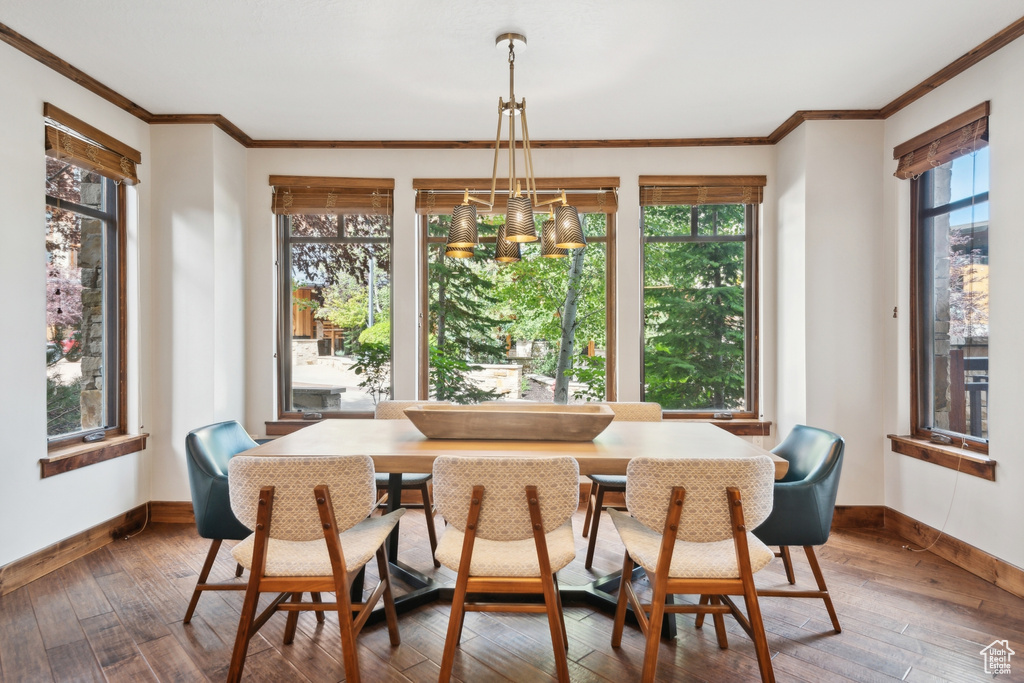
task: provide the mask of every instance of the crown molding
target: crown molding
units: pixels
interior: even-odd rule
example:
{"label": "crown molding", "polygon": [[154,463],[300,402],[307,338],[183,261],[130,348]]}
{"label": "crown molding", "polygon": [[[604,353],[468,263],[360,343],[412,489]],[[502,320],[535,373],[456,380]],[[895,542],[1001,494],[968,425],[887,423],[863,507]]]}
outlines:
{"label": "crown molding", "polygon": [[152,113],[50,52],[4,24],[0,23],[0,39],[20,51],[127,112],[148,123],[153,117]]}
{"label": "crown molding", "polygon": [[[569,148],[647,148],[775,145],[807,120],[884,120],[999,50],[1024,35],[1024,16],[931,76],[879,109],[859,110],[801,110],[794,113],[768,136],[707,138],[576,140],[551,140],[531,141],[531,147],[552,149]],[[396,140],[255,140],[221,114],[154,114],[115,91],[4,24],[0,23],[0,39],[20,51],[147,123],[154,124],[210,124],[215,125],[246,148],[263,149],[491,149],[494,143],[490,141]]]}

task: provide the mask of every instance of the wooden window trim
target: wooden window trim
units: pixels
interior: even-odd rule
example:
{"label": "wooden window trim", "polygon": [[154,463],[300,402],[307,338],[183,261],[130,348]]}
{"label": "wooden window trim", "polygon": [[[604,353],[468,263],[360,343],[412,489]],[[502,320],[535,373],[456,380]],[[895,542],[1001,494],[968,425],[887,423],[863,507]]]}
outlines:
{"label": "wooden window trim", "polygon": [[[730,411],[735,421],[760,421],[760,304],[761,296],[760,253],[760,208],[763,201],[763,188],[766,184],[766,176],[639,176],[639,183],[642,196],[653,198],[649,190],[654,187],[676,188],[683,190],[690,188],[724,188],[725,191],[755,189],[750,203],[746,204],[750,218],[750,230],[745,268],[753,285],[746,293],[751,329],[746,342],[746,356],[750,366],[749,372],[748,411]],[[714,421],[715,411],[664,410],[664,419],[690,419],[700,421]],[[641,329],[641,395],[643,395],[643,378],[645,369],[644,350],[644,331]],[[645,236],[641,233],[641,290],[644,282]],[[718,420],[715,424],[727,424],[730,420]],[[647,204],[641,201],[641,213]],[[641,232],[643,227],[641,214]],[[758,431],[754,435],[763,435]]]}
{"label": "wooden window trim", "polygon": [[[617,350],[616,327],[617,322],[616,227],[616,214],[613,208],[605,214],[606,224],[604,239],[606,254],[606,394],[605,401],[617,401]],[[429,363],[427,322],[429,307],[428,261],[428,213],[420,213],[418,224],[420,310],[417,340],[419,367],[417,382],[417,400],[428,400],[429,384]],[[555,187],[560,182],[569,183],[560,187],[583,189],[590,187],[618,187],[619,178],[568,178],[564,179],[536,178],[538,188]],[[470,182],[465,179],[444,179],[434,180],[414,179],[413,184],[418,191],[431,189],[430,183],[438,183],[441,190],[459,183]]]}
{"label": "wooden window trim", "polygon": [[995,470],[997,462],[974,448],[966,449],[953,445],[939,444],[909,435],[897,435],[889,434],[892,452],[900,454],[990,481],[995,481]]}
{"label": "wooden window trim", "polygon": [[62,443],[59,447],[49,448],[47,456],[39,460],[41,468],[41,478],[46,478],[145,450],[149,434],[144,433],[136,435],[119,434],[96,443],[85,443],[80,440],[72,444]]}

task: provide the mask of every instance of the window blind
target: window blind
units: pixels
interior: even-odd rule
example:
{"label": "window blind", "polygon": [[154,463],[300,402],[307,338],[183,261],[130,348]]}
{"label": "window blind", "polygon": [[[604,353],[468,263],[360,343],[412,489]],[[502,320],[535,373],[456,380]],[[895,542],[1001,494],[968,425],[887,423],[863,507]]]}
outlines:
{"label": "window blind", "polygon": [[[568,204],[575,207],[582,213],[615,213],[618,207],[617,196],[619,177],[595,177],[591,178],[536,178],[538,200],[542,202],[560,197],[564,190]],[[492,179],[485,178],[469,179],[413,179],[413,186],[416,191],[416,213],[422,215],[450,215],[456,206],[463,203],[464,193],[468,188],[471,196],[484,201],[489,200]],[[502,214],[506,209],[508,179],[499,178],[496,183],[495,204],[489,211],[485,205],[475,204],[479,214]],[[545,212],[546,207],[535,207],[536,212]]]}
{"label": "window blind", "polygon": [[392,214],[394,179],[374,178],[319,177],[301,176],[274,176],[268,179],[273,188],[272,209],[273,214],[355,214],[388,215]]}
{"label": "window blind", "polygon": [[73,164],[125,184],[134,185],[138,183],[137,165],[141,163],[141,153],[49,103],[45,103],[43,113],[47,121],[45,125],[45,150],[47,155]]}
{"label": "window blind", "polygon": [[989,104],[987,101],[939,125],[894,148],[894,159],[900,160],[894,176],[903,179],[914,179],[926,171],[955,159],[972,153],[988,143],[988,126]]}
{"label": "window blind", "polygon": [[763,191],[766,184],[766,176],[639,176],[641,206],[689,205],[719,204],[759,204],[763,202]]}

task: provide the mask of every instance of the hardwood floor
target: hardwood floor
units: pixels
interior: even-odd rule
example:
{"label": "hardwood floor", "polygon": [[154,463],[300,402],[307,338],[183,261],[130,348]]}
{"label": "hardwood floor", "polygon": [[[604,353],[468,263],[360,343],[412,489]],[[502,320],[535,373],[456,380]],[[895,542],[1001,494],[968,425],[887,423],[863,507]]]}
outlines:
{"label": "hardwood floor", "polygon": [[[209,544],[188,525],[152,524],[137,536],[112,543],[0,599],[0,681],[222,681],[226,674],[242,597],[240,592],[205,592],[189,626],[180,621]],[[1017,676],[1003,676],[1009,680],[1024,678],[1024,601],[928,553],[903,550],[903,540],[883,530],[837,531],[818,554],[844,630],[835,635],[819,600],[764,598],[762,608],[776,675],[779,681],[988,681],[979,651],[994,640],[1006,640],[1021,659]],[[554,681],[554,661],[544,615],[475,613],[467,615],[461,651],[456,657],[455,678],[465,681]],[[344,679],[336,616],[318,626],[312,613],[302,613],[293,645],[283,646],[284,615],[274,616],[251,642],[245,672],[247,681],[338,681]],[[439,602],[400,616],[402,644],[392,649],[383,623],[365,628],[359,639],[361,669],[367,681],[437,681],[449,608]],[[740,627],[728,616],[729,650],[719,650],[711,624],[697,631],[691,615],[679,615],[679,638],[661,645],[658,680],[759,681],[753,645]],[[579,605],[566,607],[571,680],[625,682],[638,679],[644,645],[637,629],[627,626],[621,650],[610,648],[612,617]],[[558,575],[563,585],[581,584],[621,567],[622,549],[609,519],[604,521],[592,572],[584,569],[585,539],[577,538],[577,559]],[[432,569],[422,512],[412,509],[402,521],[402,560],[426,572],[453,580],[452,571]],[[780,560],[755,576],[760,587],[786,584]],[[798,585],[813,587],[813,577],[801,553],[793,553]],[[234,576],[228,552],[223,549],[212,578]],[[573,519],[578,535],[584,513]]]}

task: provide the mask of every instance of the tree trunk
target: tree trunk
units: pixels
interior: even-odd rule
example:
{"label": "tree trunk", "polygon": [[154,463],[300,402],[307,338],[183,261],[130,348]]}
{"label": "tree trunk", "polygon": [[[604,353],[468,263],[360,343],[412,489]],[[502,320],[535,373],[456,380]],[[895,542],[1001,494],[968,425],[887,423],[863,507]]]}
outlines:
{"label": "tree trunk", "polygon": [[443,274],[438,281],[437,327],[436,334],[436,344],[438,349],[443,348],[445,341],[445,314],[447,302],[446,299],[446,280]]}
{"label": "tree trunk", "polygon": [[584,248],[574,249],[570,263],[570,271],[564,304],[562,308],[560,349],[555,373],[554,404],[568,404],[568,395],[569,373],[573,369],[575,332],[578,325],[577,310],[584,263]]}

